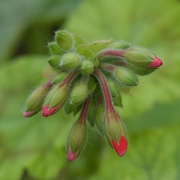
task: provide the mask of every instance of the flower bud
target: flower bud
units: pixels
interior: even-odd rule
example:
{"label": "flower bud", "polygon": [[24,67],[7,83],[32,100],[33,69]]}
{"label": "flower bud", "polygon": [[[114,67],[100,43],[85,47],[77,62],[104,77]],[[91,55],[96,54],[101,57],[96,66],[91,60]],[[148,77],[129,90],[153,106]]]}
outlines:
{"label": "flower bud", "polygon": [[95,55],[94,55],[93,51],[86,45],[84,44],[79,46],[78,46],[76,50],[77,53],[83,56],[87,59],[93,60]]}
{"label": "flower bud", "polygon": [[126,63],[126,66],[127,68],[132,70],[135,74],[140,75],[147,75],[155,71],[157,69],[155,68],[141,67],[134,65],[130,63]]}
{"label": "flower bud", "polygon": [[55,39],[57,43],[62,50],[66,50],[66,51],[71,49],[73,45],[73,38],[71,34],[72,33],[67,32],[69,31],[63,30],[58,30],[60,31],[56,31],[55,35]]}
{"label": "flower bud", "polygon": [[71,130],[68,137],[67,144],[67,152],[68,160],[71,161],[75,160],[79,155],[82,151],[84,147],[86,142],[87,132],[87,128],[86,123],[82,123],[78,120],[73,126],[71,129]]}
{"label": "flower bud", "polygon": [[69,99],[69,103],[73,105],[74,103],[74,105],[78,105],[84,102],[88,96],[88,93],[87,82],[86,82],[83,80],[79,81],[81,82],[75,84],[71,92],[70,93]]}
{"label": "flower bud", "polygon": [[85,44],[85,43],[84,39],[77,35],[78,34],[73,34],[74,43],[74,47],[78,47],[80,45]]}
{"label": "flower bud", "polygon": [[96,113],[97,107],[96,99],[92,98],[91,99],[91,100],[88,112],[87,119],[90,125],[93,126],[94,126],[95,122],[95,117],[94,117]]}
{"label": "flower bud", "polygon": [[116,106],[123,107],[122,101],[122,97],[120,93],[120,91],[115,95],[117,96],[112,97],[114,105]]}
{"label": "flower bud", "polygon": [[55,113],[63,106],[68,94],[69,90],[69,88],[67,84],[65,83],[61,83],[56,85],[52,88],[52,89],[48,94],[46,98],[45,97],[45,101],[44,103],[42,113],[43,111],[43,116],[48,117],[48,116],[53,114]]}
{"label": "flower bud", "polygon": [[58,74],[53,78],[52,83],[52,84],[56,84],[61,82],[67,75],[67,72],[62,72]]}
{"label": "flower bud", "polygon": [[121,83],[126,86],[134,86],[138,85],[138,80],[136,76],[133,72],[133,71],[130,70],[124,67],[118,67],[113,70],[114,74],[114,77]]}
{"label": "flower bud", "polygon": [[60,56],[58,55],[54,55],[52,56],[48,59],[48,61],[49,65],[54,68],[57,69],[58,69],[60,68],[59,64]]}
{"label": "flower bud", "polygon": [[61,55],[63,52],[62,48],[61,50],[59,46],[56,42],[50,42],[52,43],[48,43],[49,50],[52,55]]}
{"label": "flower bud", "polygon": [[82,106],[82,104],[72,104],[67,100],[64,105],[64,109],[66,114],[68,114],[73,113],[74,116],[81,110]]}
{"label": "flower bud", "polygon": [[89,47],[95,54],[104,49],[113,42],[115,42],[111,39],[109,40],[104,40],[94,41],[93,43],[89,44]]}
{"label": "flower bud", "polygon": [[105,107],[103,103],[99,103],[98,101],[98,104],[95,116],[95,120],[96,126],[99,131],[103,136],[104,134],[104,121],[105,111]]}
{"label": "flower bud", "polygon": [[128,145],[128,143],[126,139],[126,129],[119,115],[115,112],[106,112],[104,123],[104,127],[105,133],[106,138],[111,147],[113,147],[119,156],[123,156],[127,149]]}
{"label": "flower bud", "polygon": [[82,75],[88,75],[92,73],[94,69],[94,63],[92,61],[88,60],[85,60],[81,63],[80,67],[80,71]]}
{"label": "flower bud", "polygon": [[129,43],[125,41],[114,41],[116,42],[112,42],[108,47],[108,48],[113,49],[126,49],[130,47],[130,43]]}
{"label": "flower bud", "polygon": [[50,82],[38,88],[31,94],[27,100],[25,107],[24,113],[23,116],[25,117],[29,117],[35,114],[40,111],[45,98],[49,90],[51,89],[52,85]]}
{"label": "flower bud", "polygon": [[158,58],[150,51],[144,48],[136,47],[132,47],[134,48],[129,48],[124,54],[124,58],[129,62],[137,66],[149,68],[157,68],[162,65],[162,61]]}
{"label": "flower bud", "polygon": [[60,66],[65,69],[67,70],[71,70],[75,69],[80,65],[81,61],[81,59],[79,55],[75,53],[71,52],[70,53],[64,54],[60,59]]}
{"label": "flower bud", "polygon": [[95,78],[91,76],[90,75],[89,80],[87,84],[88,88],[88,95],[92,94],[95,90],[97,86],[97,82]]}

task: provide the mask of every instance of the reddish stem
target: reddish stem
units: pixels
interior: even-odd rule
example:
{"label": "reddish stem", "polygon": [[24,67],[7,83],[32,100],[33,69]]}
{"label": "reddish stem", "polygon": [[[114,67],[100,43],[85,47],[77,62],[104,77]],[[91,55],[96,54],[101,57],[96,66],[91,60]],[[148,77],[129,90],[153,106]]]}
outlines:
{"label": "reddish stem", "polygon": [[101,86],[101,88],[103,92],[106,106],[106,112],[110,112],[114,113],[115,111],[114,109],[112,100],[111,95],[109,91],[109,89],[105,78],[103,74],[100,70],[96,69],[95,68],[94,75],[97,79],[99,82]]}
{"label": "reddish stem", "polygon": [[79,118],[79,122],[83,124],[83,122],[84,124],[87,116],[88,109],[90,104],[91,97],[89,96],[86,100],[84,104],[83,103],[83,107]]}
{"label": "reddish stem", "polygon": [[100,59],[101,59],[106,56],[118,56],[122,58],[124,57],[125,50],[113,49],[108,49],[103,51],[102,51],[96,56]]}
{"label": "reddish stem", "polygon": [[71,71],[63,81],[61,84],[61,85],[68,84],[69,86],[69,84],[75,76],[77,72],[73,71],[72,72]]}

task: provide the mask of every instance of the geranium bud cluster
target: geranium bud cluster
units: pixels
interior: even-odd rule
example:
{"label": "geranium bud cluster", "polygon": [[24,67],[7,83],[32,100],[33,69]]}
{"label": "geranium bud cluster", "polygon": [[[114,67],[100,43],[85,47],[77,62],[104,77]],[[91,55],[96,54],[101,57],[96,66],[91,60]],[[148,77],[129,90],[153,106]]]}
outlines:
{"label": "geranium bud cluster", "polygon": [[116,151],[119,156],[123,156],[128,147],[128,140],[126,128],[122,119],[113,106],[118,106],[122,107],[122,100],[121,89],[126,88],[131,88],[138,85],[138,79],[137,75],[145,75],[149,74],[157,69],[162,65],[162,61],[151,51],[142,47],[138,47],[124,41],[108,40],[103,40],[87,43],[80,37],[65,30],[60,30],[55,33],[55,37],[54,41],[48,44],[51,56],[48,60],[48,64],[53,70],[55,75],[50,78],[48,82],[38,87],[27,99],[23,114],[24,117],[30,117],[41,111],[43,116],[46,117],[53,115],[63,108],[66,114],[74,113],[74,115],[79,114],[79,118],[74,123],[70,131],[67,141],[66,149],[67,153],[67,157],[69,161],[75,160],[81,153],[86,143],[87,137],[88,126],[97,127],[97,129],[107,141],[112,148]]}

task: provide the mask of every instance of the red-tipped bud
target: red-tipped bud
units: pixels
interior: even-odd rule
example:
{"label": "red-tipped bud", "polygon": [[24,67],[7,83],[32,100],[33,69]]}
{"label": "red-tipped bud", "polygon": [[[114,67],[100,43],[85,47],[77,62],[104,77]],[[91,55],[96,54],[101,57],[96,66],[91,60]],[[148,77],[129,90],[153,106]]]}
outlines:
{"label": "red-tipped bud", "polygon": [[128,143],[124,136],[121,136],[119,142],[117,142],[112,139],[111,142],[113,147],[119,156],[123,156],[125,153],[127,149],[128,145]]}
{"label": "red-tipped bud", "polygon": [[47,117],[55,113],[59,110],[60,106],[57,106],[53,108],[49,108],[51,107],[47,105],[48,106],[43,107],[42,112],[43,112],[43,116]]}
{"label": "red-tipped bud", "polygon": [[126,134],[126,129],[123,122],[120,117],[116,112],[107,112],[105,118],[104,123],[105,129],[104,127],[106,138],[111,146],[113,147],[119,156],[123,156],[127,149],[128,145],[128,143],[125,137],[127,133]]}
{"label": "red-tipped bud", "polygon": [[156,68],[160,67],[163,63],[158,57],[154,56],[154,61],[147,66],[150,68]]}
{"label": "red-tipped bud", "polygon": [[46,83],[45,85],[41,86],[34,91],[29,97],[27,100],[25,107],[25,109],[23,113],[23,117],[29,117],[34,115],[39,112],[41,108],[45,98],[47,94],[51,88],[52,87],[52,83],[50,82]]}
{"label": "red-tipped bud", "polygon": [[73,161],[77,158],[78,154],[78,151],[74,153],[73,153],[71,149],[69,149],[68,152],[68,159],[69,161]]}
{"label": "red-tipped bud", "polygon": [[149,50],[141,47],[134,47],[130,48],[125,51],[124,58],[129,62],[137,66],[147,68],[157,68],[161,66],[162,65],[162,61],[157,57]]}
{"label": "red-tipped bud", "polygon": [[83,122],[83,123],[78,120],[73,126],[69,134],[69,136],[67,142],[67,156],[69,161],[72,161],[76,159],[82,151],[85,145],[87,133],[87,130],[86,123]]}

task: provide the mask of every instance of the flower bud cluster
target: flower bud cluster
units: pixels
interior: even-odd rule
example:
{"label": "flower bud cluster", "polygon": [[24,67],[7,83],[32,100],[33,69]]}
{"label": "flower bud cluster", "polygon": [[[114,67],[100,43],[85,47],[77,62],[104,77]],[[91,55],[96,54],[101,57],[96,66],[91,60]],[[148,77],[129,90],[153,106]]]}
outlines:
{"label": "flower bud cluster", "polygon": [[137,75],[146,75],[159,68],[162,64],[162,62],[154,53],[147,49],[140,47],[133,46],[125,41],[105,40],[98,41],[88,44],[83,39],[76,35],[65,30],[60,30],[55,33],[55,37],[54,41],[48,44],[51,56],[47,61],[53,70],[55,75],[46,83],[37,88],[29,97],[26,102],[23,116],[28,117],[32,116],[41,111],[43,116],[46,117],[53,115],[63,108],[67,114],[73,113],[75,115],[79,113],[79,118],[75,122],[71,129],[67,140],[67,144],[66,148],[67,152],[67,157],[69,161],[75,160],[80,154],[82,152],[86,142],[88,125],[98,128],[97,129],[119,156],[123,156],[127,149],[128,145],[127,132],[123,121],[119,114],[115,110],[114,106],[118,106],[122,107],[122,101],[121,88],[125,87],[130,88],[138,85],[138,79]]}

